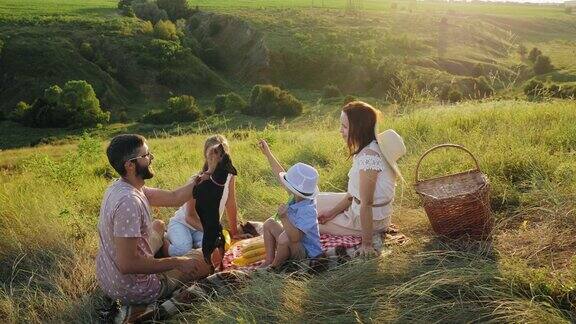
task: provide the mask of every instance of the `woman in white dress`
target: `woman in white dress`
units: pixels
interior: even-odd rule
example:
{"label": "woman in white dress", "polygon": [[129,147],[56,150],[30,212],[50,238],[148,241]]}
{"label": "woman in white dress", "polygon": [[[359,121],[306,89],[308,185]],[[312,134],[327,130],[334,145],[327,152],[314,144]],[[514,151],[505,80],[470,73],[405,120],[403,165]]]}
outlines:
{"label": "woman in white dress", "polygon": [[[196,200],[192,198],[179,208],[169,222],[167,232],[168,244],[165,244],[163,254],[171,256],[180,256],[185,254],[193,248],[201,248],[201,244],[203,236],[203,229],[198,215],[195,209]],[[224,187],[223,195],[220,204],[219,211],[221,216],[226,213],[228,220],[228,224],[230,235],[235,239],[247,238],[251,236],[238,233],[237,214],[237,208],[235,190],[235,176],[229,174]],[[223,144],[225,151],[230,154],[228,140],[223,135],[215,135],[210,137],[205,141],[204,152],[205,157],[209,148],[219,144]],[[205,162],[202,172],[207,172],[207,166]]]}
{"label": "woman in white dress", "polygon": [[317,198],[320,225],[319,229],[321,233],[340,235],[352,235],[362,237],[361,254],[372,254],[376,252],[372,244],[373,235],[387,230],[391,223],[392,205],[394,200],[396,181],[401,175],[396,162],[405,152],[404,144],[400,136],[391,129],[377,135],[375,131],[379,112],[370,105],[360,101],[354,101],[344,106],[341,115],[341,122],[340,133],[347,144],[352,161],[352,166],[348,174],[349,179],[347,193],[320,193]]}

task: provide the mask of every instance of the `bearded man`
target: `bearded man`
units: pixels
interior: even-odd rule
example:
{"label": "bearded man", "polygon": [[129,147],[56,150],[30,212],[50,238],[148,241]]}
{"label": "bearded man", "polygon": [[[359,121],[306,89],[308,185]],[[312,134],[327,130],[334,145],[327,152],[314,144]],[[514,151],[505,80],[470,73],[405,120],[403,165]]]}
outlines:
{"label": "bearded man", "polygon": [[[165,225],[161,220],[152,220],[151,206],[177,207],[190,200],[197,178],[180,188],[170,191],[153,188],[145,186],[145,180],[152,178],[154,174],[151,164],[154,158],[144,137],[136,134],[124,134],[113,137],[107,149],[107,156],[110,164],[121,177],[111,183],[105,193],[101,207],[98,226],[99,238],[99,249],[96,261],[96,274],[99,285],[106,295],[127,305],[152,303],[156,300],[169,297],[174,290],[186,283],[206,277],[210,274],[211,268],[204,260],[201,250],[192,250],[186,256],[159,258],[154,257],[163,245]],[[213,170],[218,162],[217,157],[208,160],[209,168]]]}

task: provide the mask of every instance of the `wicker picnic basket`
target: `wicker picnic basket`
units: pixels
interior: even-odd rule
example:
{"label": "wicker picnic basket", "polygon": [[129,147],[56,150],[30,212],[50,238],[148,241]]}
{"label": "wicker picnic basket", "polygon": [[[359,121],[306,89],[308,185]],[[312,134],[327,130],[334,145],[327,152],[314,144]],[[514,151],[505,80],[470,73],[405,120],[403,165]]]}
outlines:
{"label": "wicker picnic basket", "polygon": [[[466,235],[475,239],[481,239],[490,236],[493,224],[493,220],[490,207],[489,196],[490,187],[487,177],[481,172],[477,161],[473,154],[463,146],[452,144],[442,144],[433,147],[425,152],[420,158],[417,164],[415,174],[415,190],[421,197],[422,203],[433,229],[437,234],[451,238],[457,238]],[[419,170],[421,162],[428,154],[437,149],[446,148],[457,148],[466,152],[475,161],[476,169],[450,175],[424,180],[419,179]]]}

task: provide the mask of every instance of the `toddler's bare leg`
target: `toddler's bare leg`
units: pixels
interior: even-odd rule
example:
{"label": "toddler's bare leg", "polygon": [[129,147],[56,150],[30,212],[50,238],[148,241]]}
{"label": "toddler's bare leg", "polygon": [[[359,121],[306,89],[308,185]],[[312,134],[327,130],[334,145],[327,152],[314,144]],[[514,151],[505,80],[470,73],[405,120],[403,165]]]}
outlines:
{"label": "toddler's bare leg", "polygon": [[285,261],[289,259],[291,255],[290,250],[290,241],[286,233],[282,231],[277,240],[277,245],[276,254],[274,259],[270,266],[274,268],[282,265]]}
{"label": "toddler's bare leg", "polygon": [[277,241],[280,235],[283,231],[282,225],[274,220],[270,218],[264,223],[263,227],[264,245],[265,245],[266,257],[262,267],[265,267],[271,264],[274,259],[277,245]]}

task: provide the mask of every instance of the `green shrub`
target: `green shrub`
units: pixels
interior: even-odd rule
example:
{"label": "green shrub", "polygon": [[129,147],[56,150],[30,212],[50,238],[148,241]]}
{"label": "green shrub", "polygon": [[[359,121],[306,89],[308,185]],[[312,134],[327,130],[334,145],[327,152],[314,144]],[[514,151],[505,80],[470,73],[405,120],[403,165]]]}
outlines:
{"label": "green shrub", "polygon": [[70,127],[79,127],[94,126],[98,124],[108,122],[110,117],[110,113],[102,111],[100,107],[100,103],[91,85],[85,81],[68,81],[62,89],[56,85],[45,90],[44,95],[36,100],[30,107],[25,103],[22,102],[18,104],[14,113],[13,118],[27,126],[34,127],[49,127],[53,128]]}
{"label": "green shrub", "polygon": [[16,106],[9,116],[9,120],[10,119],[14,121],[19,122],[23,121],[27,114],[29,113],[30,105],[23,101],[20,101]]}
{"label": "green shrub", "polygon": [[525,85],[523,90],[526,96],[530,98],[541,98],[546,96],[547,94],[547,90],[544,84],[541,82],[537,80],[532,79]]}
{"label": "green shrub", "polygon": [[472,71],[472,75],[475,77],[479,77],[485,75],[484,65],[483,64],[477,63],[474,67]]}
{"label": "green shrub", "polygon": [[191,10],[188,5],[187,0],[156,0],[158,8],[165,11],[171,20],[175,21],[179,19],[186,18],[191,14]]}
{"label": "green shrub", "polygon": [[301,102],[288,92],[272,85],[255,85],[251,92],[250,103],[245,112],[250,115],[266,117],[271,116],[277,116],[281,117],[286,116],[297,116],[301,114],[303,110],[303,105]]}
{"label": "green shrub", "polygon": [[346,95],[343,101],[343,105],[345,105],[349,103],[357,100],[357,98],[355,96],[351,95]]}
{"label": "green shrub", "polygon": [[130,120],[129,119],[128,115],[126,111],[120,111],[116,114],[115,119],[115,120],[121,123],[126,123]]}
{"label": "green shrub", "polygon": [[173,41],[177,41],[178,39],[177,30],[175,24],[168,20],[159,20],[154,26],[154,33],[155,37],[164,40]]}
{"label": "green shrub", "polygon": [[535,47],[529,52],[528,59],[534,63],[535,63],[538,56],[542,55],[542,52],[537,48]]}
{"label": "green shrub", "polygon": [[327,99],[330,98],[340,97],[342,94],[340,90],[337,86],[333,85],[328,85],[323,88],[323,92],[322,97]]}
{"label": "green shrub", "polygon": [[131,5],[132,4],[132,0],[120,0],[118,4],[118,9],[121,15],[128,17],[135,17],[135,14],[133,9]]}
{"label": "green shrub", "polygon": [[160,9],[156,3],[152,1],[148,0],[141,0],[132,3],[132,8],[134,12],[137,17],[144,20],[148,20],[155,24],[156,23],[161,20],[168,20],[168,16],[165,10]]}
{"label": "green shrub", "polygon": [[549,96],[559,98],[561,93],[561,87],[557,84],[551,84],[551,85],[547,87],[547,92]]}
{"label": "green shrub", "polygon": [[573,86],[563,86],[560,91],[559,93],[559,97],[561,98],[568,99],[576,99],[576,85],[571,85]]}
{"label": "green shrub", "polygon": [[236,111],[243,112],[245,111],[248,105],[244,99],[239,95],[233,92],[227,94],[217,95],[214,99],[214,112],[217,113],[228,112],[232,112]]}
{"label": "green shrub", "polygon": [[195,98],[191,96],[183,95],[182,96],[174,97],[168,99],[166,109],[159,111],[146,113],[142,118],[143,122],[155,124],[167,124],[175,122],[191,122],[199,120],[203,115],[197,106]]}
{"label": "green shrub", "polygon": [[539,55],[536,59],[533,69],[534,69],[535,74],[539,75],[548,73],[552,71],[554,67],[553,66],[549,57],[543,55]]}
{"label": "green shrub", "polygon": [[177,55],[183,50],[182,46],[176,42],[168,40],[158,39],[153,39],[147,48],[149,56],[147,59],[149,65],[156,66],[166,66],[175,60]]}
{"label": "green shrub", "polygon": [[443,102],[448,102],[449,100],[449,95],[452,89],[453,88],[449,85],[446,84],[441,87],[439,92],[438,94],[438,98]]}
{"label": "green shrub", "polygon": [[463,96],[462,97],[462,93],[458,90],[455,89],[449,92],[451,93],[448,94],[448,98],[447,98],[449,102],[454,103],[461,101]]}
{"label": "green shrub", "polygon": [[154,28],[153,24],[149,21],[142,21],[140,25],[139,32],[143,34],[151,34],[154,32]]}

